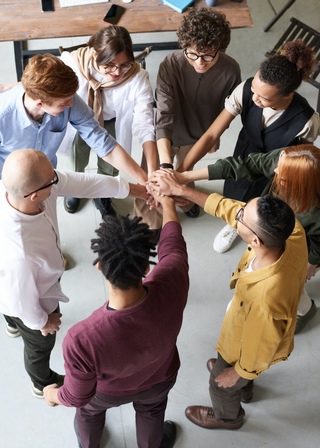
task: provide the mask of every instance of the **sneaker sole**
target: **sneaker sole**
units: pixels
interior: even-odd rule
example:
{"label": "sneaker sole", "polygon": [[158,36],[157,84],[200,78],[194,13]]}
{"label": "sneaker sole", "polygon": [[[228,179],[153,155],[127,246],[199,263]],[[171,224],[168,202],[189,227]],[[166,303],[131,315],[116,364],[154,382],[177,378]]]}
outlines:
{"label": "sneaker sole", "polygon": [[38,390],[34,390],[36,389],[32,386],[31,391],[32,395],[36,398],[40,399],[44,399],[44,395],[42,391]]}
{"label": "sneaker sole", "polygon": [[8,336],[12,338],[16,338],[20,336],[21,336],[19,331],[13,332],[12,332],[7,328],[5,329],[7,336]]}

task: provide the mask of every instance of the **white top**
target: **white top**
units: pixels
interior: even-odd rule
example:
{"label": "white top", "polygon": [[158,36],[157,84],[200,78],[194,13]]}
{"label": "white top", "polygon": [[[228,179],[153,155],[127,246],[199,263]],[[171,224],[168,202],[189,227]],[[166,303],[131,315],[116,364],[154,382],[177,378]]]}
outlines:
{"label": "white top", "polygon": [[[115,137],[118,143],[131,155],[132,137],[134,136],[141,145],[148,141],[155,141],[154,118],[154,101],[152,89],[147,71],[141,68],[138,73],[126,83],[122,85],[102,91],[103,99],[103,114],[104,120],[109,120],[116,117],[115,129],[116,133]],[[79,84],[78,95],[88,104],[88,81],[80,73],[76,63],[70,52],[64,51],[61,56],[64,63],[72,68],[78,76]],[[90,63],[89,69],[91,76],[99,82],[105,82],[105,76],[96,71]]]}
{"label": "white top", "polygon": [[50,197],[43,202],[43,212],[36,215],[30,215],[24,214],[15,209],[8,203],[4,186],[0,180],[0,312],[9,316],[20,318],[26,326],[32,329],[40,329],[46,324],[48,317],[57,307],[59,302],[69,302],[68,297],[62,292],[59,280],[64,272],[64,266],[58,226],[56,205],[58,196],[95,198],[96,197],[107,197],[126,198],[129,193],[129,185],[127,181],[118,177],[113,177],[95,174],[87,174],[70,172],[66,173],[57,170],[59,180],[58,184],[53,186]]}
{"label": "white top", "polygon": [[[304,143],[314,142],[317,138],[318,134],[320,130],[320,121],[318,112],[315,111],[309,120],[300,132],[295,136],[301,138],[301,142]],[[225,109],[231,114],[235,116],[239,115],[242,111],[243,90],[246,80],[236,87],[229,97],[226,98],[225,103]],[[269,107],[264,107],[266,108],[262,108],[262,128],[264,129],[271,125],[275,121],[280,117],[284,110],[275,110]]]}

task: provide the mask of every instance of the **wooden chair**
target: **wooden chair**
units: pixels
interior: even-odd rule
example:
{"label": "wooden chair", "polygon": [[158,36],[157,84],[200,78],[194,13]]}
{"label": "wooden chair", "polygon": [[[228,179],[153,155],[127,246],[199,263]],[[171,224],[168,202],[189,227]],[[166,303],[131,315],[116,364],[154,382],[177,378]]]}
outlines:
{"label": "wooden chair", "polygon": [[[152,50],[152,46],[148,46],[141,51],[134,57],[136,62],[139,62],[142,68],[145,69],[146,67],[146,60],[145,62],[146,57],[150,54]],[[84,47],[87,45],[85,44],[80,44],[78,45],[66,48],[59,46],[59,50],[60,56],[64,50],[65,51],[71,52],[76,50],[79,48]],[[137,51],[141,50],[141,45],[136,45],[136,47],[133,43],[133,51]]]}
{"label": "wooden chair", "polygon": [[313,29],[307,25],[295,18],[290,19],[291,24],[290,25],[282,36],[271,51],[266,53],[267,56],[279,52],[285,43],[291,41],[295,41],[299,39],[303,41],[305,45],[309,47],[315,52],[318,65],[315,71],[306,81],[318,89],[318,94],[317,105],[316,109],[320,114],[320,81],[319,77],[320,69],[320,32]]}
{"label": "wooden chair", "polygon": [[295,2],[297,0],[288,0],[282,8],[277,12],[274,7],[271,1],[272,0],[267,0],[269,4],[275,15],[275,17],[268,23],[264,29],[265,32],[269,31],[271,28],[282,16]]}

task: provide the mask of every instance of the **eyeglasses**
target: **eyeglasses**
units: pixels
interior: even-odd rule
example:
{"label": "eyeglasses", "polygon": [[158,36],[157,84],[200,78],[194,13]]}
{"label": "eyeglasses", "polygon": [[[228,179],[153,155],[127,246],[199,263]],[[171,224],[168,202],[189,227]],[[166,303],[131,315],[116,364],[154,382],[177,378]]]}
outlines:
{"label": "eyeglasses", "polygon": [[23,198],[26,198],[34,193],[38,192],[39,191],[43,190],[52,186],[58,184],[59,180],[58,176],[55,170],[54,171],[55,178],[49,183],[35,190],[28,194],[23,196]]}
{"label": "eyeglasses", "polygon": [[209,63],[213,61],[217,55],[218,51],[216,51],[216,53],[214,55],[210,54],[199,55],[193,52],[187,51],[185,48],[184,52],[185,56],[189,59],[195,61],[199,58],[200,58],[205,62]]}
{"label": "eyeglasses", "polygon": [[243,217],[245,206],[239,209],[235,217],[235,220],[239,222],[248,229],[259,239],[262,244],[264,244],[263,240],[258,236],[256,232],[252,230],[249,226],[244,223],[242,219]]}
{"label": "eyeglasses", "polygon": [[133,62],[126,62],[124,63],[119,65],[109,64],[103,66],[99,66],[106,72],[104,73],[112,73],[116,71],[118,69],[122,71],[124,73],[130,70],[133,66]]}

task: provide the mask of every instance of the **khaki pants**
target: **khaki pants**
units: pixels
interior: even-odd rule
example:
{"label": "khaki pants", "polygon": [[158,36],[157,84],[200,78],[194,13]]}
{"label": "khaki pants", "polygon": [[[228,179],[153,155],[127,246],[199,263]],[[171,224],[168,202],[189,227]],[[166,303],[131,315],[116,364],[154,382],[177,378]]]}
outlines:
{"label": "khaki pants", "polygon": [[[68,167],[75,172],[84,172],[89,162],[91,148],[83,140],[78,133],[77,133],[74,139],[71,150]],[[151,229],[157,229],[161,227],[162,223],[162,213],[160,208],[156,209],[150,210],[144,200],[139,199],[135,199],[133,211],[134,216],[141,216],[144,223],[146,223]],[[104,175],[115,176],[119,174],[118,170],[97,155],[97,172]],[[104,128],[113,136],[115,136],[115,120],[104,121]],[[143,154],[141,166],[145,172],[147,171],[147,167],[144,155]]]}

